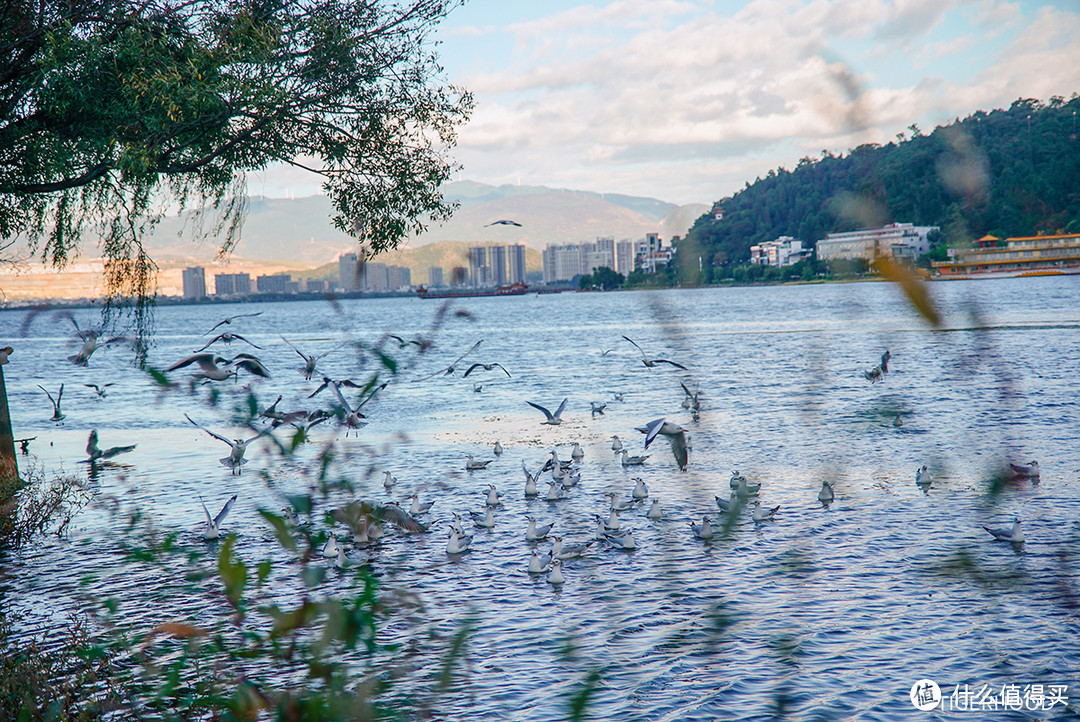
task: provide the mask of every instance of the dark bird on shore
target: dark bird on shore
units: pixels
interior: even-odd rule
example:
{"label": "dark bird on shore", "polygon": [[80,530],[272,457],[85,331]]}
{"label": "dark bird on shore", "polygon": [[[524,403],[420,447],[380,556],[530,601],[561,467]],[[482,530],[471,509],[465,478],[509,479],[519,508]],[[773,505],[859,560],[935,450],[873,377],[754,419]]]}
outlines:
{"label": "dark bird on shore", "polygon": [[261,315],[263,311],[236,315],[228,317],[219,322],[206,332],[203,335],[209,334],[222,325],[230,324],[235,320],[239,318],[250,317]]}
{"label": "dark bird on shore", "polygon": [[689,370],[684,366],[674,361],[663,359],[655,359],[648,357],[640,346],[630,338],[623,335],[622,337],[636,347],[642,355],[643,359],[643,363],[647,368],[652,368],[661,363],[667,364],[683,370]]}

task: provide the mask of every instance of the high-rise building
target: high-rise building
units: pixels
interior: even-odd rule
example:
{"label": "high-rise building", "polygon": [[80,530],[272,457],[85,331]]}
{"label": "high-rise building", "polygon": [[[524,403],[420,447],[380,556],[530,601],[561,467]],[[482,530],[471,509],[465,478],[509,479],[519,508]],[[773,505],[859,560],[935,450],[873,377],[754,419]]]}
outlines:
{"label": "high-rise building", "polygon": [[271,293],[284,294],[289,292],[289,284],[292,283],[290,274],[276,274],[274,275],[264,275],[256,277],[256,288],[259,293]]}
{"label": "high-rise building", "polygon": [[614,268],[615,271],[625,276],[634,270],[634,250],[633,243],[628,240],[621,240],[616,245],[615,260],[616,264]]}
{"label": "high-rise building", "polygon": [[190,267],[185,269],[182,274],[183,284],[183,297],[186,299],[197,299],[206,297],[205,270],[203,267]]}
{"label": "high-rise building", "polygon": [[469,279],[472,286],[477,287],[488,285],[491,282],[489,276],[488,253],[488,248],[484,247],[471,247],[469,250]]}
{"label": "high-rise building", "polygon": [[524,244],[518,244],[507,247],[507,277],[509,283],[525,283],[526,277],[525,254],[526,248]]}
{"label": "high-rise building", "polygon": [[236,274],[217,274],[214,276],[215,284],[215,295],[222,296],[243,296],[251,293],[251,279],[249,274],[245,273],[238,273]]}
{"label": "high-rise building", "polygon": [[487,249],[489,274],[490,276],[489,281],[497,286],[507,285],[508,281],[507,266],[507,250],[505,246],[492,246]]}
{"label": "high-rise building", "polygon": [[395,265],[387,266],[387,279],[388,289],[393,290],[405,289],[411,286],[411,272],[409,268]]}
{"label": "high-rise building", "polygon": [[429,286],[435,287],[443,285],[443,268],[438,266],[433,266],[429,268],[428,281]]}
{"label": "high-rise building", "polygon": [[350,252],[340,255],[338,260],[339,264],[339,284],[341,289],[345,291],[354,291],[360,289],[360,272],[358,258],[356,253]]}

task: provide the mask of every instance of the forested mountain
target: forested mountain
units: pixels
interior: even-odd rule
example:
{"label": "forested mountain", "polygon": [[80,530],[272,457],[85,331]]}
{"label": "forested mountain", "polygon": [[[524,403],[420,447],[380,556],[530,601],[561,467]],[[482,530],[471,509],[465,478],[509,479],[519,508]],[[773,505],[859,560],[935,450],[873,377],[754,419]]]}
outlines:
{"label": "forested mountain", "polygon": [[900,222],[941,226],[944,243],[958,247],[989,232],[1000,237],[1080,231],[1080,138],[1076,127],[1080,98],[1075,92],[1069,101],[1056,96],[1046,103],[1029,99],[1016,100],[1007,110],[981,111],[925,135],[915,124],[888,145],[867,144],[838,157],[824,152],[819,159],[803,158],[794,170],[774,170],[719,203],[724,215],[719,221],[710,213],[698,218],[688,236],[716,266],[741,263],[749,259],[749,246],[785,235],[813,243],[831,233]]}

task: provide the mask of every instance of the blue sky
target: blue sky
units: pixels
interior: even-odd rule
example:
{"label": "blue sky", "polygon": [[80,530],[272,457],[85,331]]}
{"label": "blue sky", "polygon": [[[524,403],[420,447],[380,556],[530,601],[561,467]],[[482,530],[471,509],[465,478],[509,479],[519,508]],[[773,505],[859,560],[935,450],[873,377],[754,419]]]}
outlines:
{"label": "blue sky", "polygon": [[[470,123],[462,129],[455,157],[463,166],[460,178],[493,184],[516,183],[647,196],[678,203],[713,202],[778,166],[792,168],[800,158],[827,150],[839,154],[864,142],[888,142],[914,122],[925,130],[978,110],[1006,107],[1017,98],[1069,97],[1080,88],[1080,2],[1073,0],[1040,3],[987,0],[768,0],[709,2],[690,0],[617,0],[613,2],[470,0],[451,14],[438,31],[439,53],[448,81],[472,90],[477,105]],[[307,195],[317,187],[291,173],[269,171],[248,186],[254,193]]]}

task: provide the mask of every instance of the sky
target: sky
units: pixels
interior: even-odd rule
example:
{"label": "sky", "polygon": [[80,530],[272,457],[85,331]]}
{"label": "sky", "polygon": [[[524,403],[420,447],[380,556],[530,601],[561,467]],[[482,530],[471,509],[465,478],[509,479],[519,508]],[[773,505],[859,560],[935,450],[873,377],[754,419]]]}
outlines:
{"label": "sky", "polygon": [[[709,203],[730,195],[777,167],[793,168],[801,158],[827,151],[839,154],[866,142],[888,143],[915,122],[924,132],[980,110],[1008,107],[1017,98],[1069,97],[1080,90],[1080,0],[1036,3],[996,0],[764,0],[711,2],[691,0],[616,0],[612,2],[469,0],[450,14],[437,31],[438,53],[448,81],[473,92],[476,110],[461,130],[454,156],[463,169],[454,178],[493,184],[520,184],[645,196],[675,203]],[[318,193],[318,182],[278,167],[249,180],[250,191],[275,196]]]}

